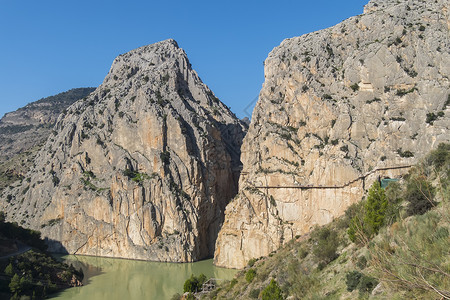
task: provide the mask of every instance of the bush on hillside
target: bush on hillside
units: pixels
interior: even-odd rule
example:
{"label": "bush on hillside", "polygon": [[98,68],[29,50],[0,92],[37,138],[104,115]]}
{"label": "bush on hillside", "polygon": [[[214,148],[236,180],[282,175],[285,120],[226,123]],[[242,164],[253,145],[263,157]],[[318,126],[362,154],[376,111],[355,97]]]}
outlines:
{"label": "bush on hillside", "polygon": [[256,273],[255,269],[252,269],[252,268],[247,271],[245,276],[246,280],[248,283],[252,282],[256,275]]}
{"label": "bush on hillside", "polygon": [[369,276],[363,275],[360,280],[358,287],[359,293],[362,294],[371,293],[378,283],[378,280],[374,278]]}
{"label": "bush on hillside", "polygon": [[336,252],[339,245],[339,241],[338,237],[337,232],[326,227],[320,227],[322,228],[317,228],[311,233],[311,237],[314,242],[313,249],[313,253],[319,262],[327,264],[332,261],[338,256]]}
{"label": "bush on hillside", "polygon": [[273,279],[272,279],[269,284],[261,293],[261,299],[264,300],[281,300],[283,299],[282,292],[279,286],[275,280]]}
{"label": "bush on hillside", "polygon": [[199,292],[202,290],[203,282],[204,284],[207,280],[206,276],[203,274],[201,274],[197,277],[192,274],[191,273],[191,277],[185,281],[184,285],[183,290],[184,293],[189,292]]}
{"label": "bush on hillside", "polygon": [[366,275],[357,271],[352,271],[346,274],[346,279],[347,291],[351,292],[356,289],[358,289],[360,293],[360,294],[369,293],[373,290],[378,283],[378,281],[374,278]]}
{"label": "bush on hillside", "polygon": [[390,204],[384,190],[378,181],[375,181],[369,190],[367,201],[362,205],[352,208],[352,210],[358,209],[352,214],[354,215],[350,222],[348,231],[347,231],[349,238],[352,242],[357,242],[363,244],[365,244],[378,233],[380,229],[384,225],[387,212],[391,214],[395,214],[394,205],[397,206],[397,202]]}
{"label": "bush on hillside", "polygon": [[359,283],[362,276],[362,273],[361,273],[357,271],[352,271],[346,274],[346,281],[347,289],[350,293],[351,292],[356,289]]}
{"label": "bush on hillside", "polygon": [[388,203],[385,216],[385,225],[390,225],[399,219],[404,195],[403,194],[404,192],[402,186],[399,182],[390,182],[386,188],[385,193]]}
{"label": "bush on hillside", "polygon": [[382,226],[383,226],[385,217],[388,204],[384,189],[382,189],[380,183],[377,181],[373,183],[369,191],[365,208],[365,214],[364,221],[365,231],[370,238],[377,234]]}
{"label": "bush on hillside", "polygon": [[433,151],[426,157],[425,162],[427,165],[434,166],[438,172],[444,165],[445,165],[450,163],[450,144],[440,143],[437,148],[437,149]]}
{"label": "bush on hillside", "polygon": [[405,194],[405,200],[408,202],[407,213],[408,216],[415,215],[422,215],[436,205],[436,203],[434,200],[435,194],[435,190],[429,181],[428,182],[424,176],[418,176],[411,179],[410,177]]}

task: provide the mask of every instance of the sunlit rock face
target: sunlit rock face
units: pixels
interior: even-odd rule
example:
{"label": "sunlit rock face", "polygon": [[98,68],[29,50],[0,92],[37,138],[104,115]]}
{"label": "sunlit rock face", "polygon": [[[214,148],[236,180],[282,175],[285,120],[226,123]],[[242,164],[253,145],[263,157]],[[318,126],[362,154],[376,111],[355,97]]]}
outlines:
{"label": "sunlit rock face", "polygon": [[368,3],[363,15],[350,18],[331,28],[285,40],[271,52],[265,62],[265,81],[253,114],[250,127],[242,147],[243,172],[240,179],[238,196],[226,207],[225,220],[216,244],[215,263],[220,266],[242,268],[249,259],[267,255],[298,235],[306,234],[315,224],[325,224],[343,213],[348,206],[360,200],[370,184],[380,176],[394,177],[407,172],[407,168],[440,143],[450,141],[449,128],[450,124],[449,75],[450,71],[448,5],[445,0],[431,1],[408,0],[398,1],[378,1]]}
{"label": "sunlit rock face", "polygon": [[88,97],[71,105],[65,114],[59,116],[54,131],[37,157],[33,168],[22,183],[5,190],[2,196],[2,209],[7,212],[7,218],[18,222],[24,226],[40,230],[48,240],[52,250],[78,254],[178,262],[189,262],[212,256],[218,231],[223,220],[225,206],[237,191],[240,148],[246,128],[224,104],[220,102],[192,69],[185,52],[171,39],[162,42],[139,48],[116,58],[103,83]]}

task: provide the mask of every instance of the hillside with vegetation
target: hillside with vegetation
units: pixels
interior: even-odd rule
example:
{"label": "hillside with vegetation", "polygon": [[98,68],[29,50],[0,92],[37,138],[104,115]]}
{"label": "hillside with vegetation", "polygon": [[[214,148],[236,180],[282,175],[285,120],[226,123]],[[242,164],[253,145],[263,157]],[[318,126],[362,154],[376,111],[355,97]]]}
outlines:
{"label": "hillside with vegetation", "polygon": [[450,84],[449,51],[448,1],[398,0],[371,0],[364,8],[364,13],[347,19],[329,28],[287,39],[271,51],[264,63],[265,80],[253,112],[250,126],[241,148],[242,171],[237,195],[226,208],[224,222],[217,239],[214,261],[217,266],[241,269],[249,259],[267,255],[280,248],[297,235],[305,235],[316,225],[324,225],[343,214],[350,205],[359,201],[367,188],[380,176],[396,177],[404,174],[438,144],[450,142]]}
{"label": "hillside with vegetation", "polygon": [[[185,283],[184,291],[194,293],[183,295],[185,299],[394,299],[450,299],[450,242],[449,238],[450,222],[450,188],[449,184],[450,170],[450,144],[440,144],[437,149],[431,152],[406,175],[397,182],[393,181],[384,190],[377,181],[369,189],[362,201],[349,207],[344,216],[323,227],[317,227],[308,235],[295,237],[284,247],[266,257],[250,260],[245,268],[231,281],[219,284],[210,292],[201,292],[202,284]],[[175,295],[172,299],[180,299],[181,295]],[[202,278],[193,276],[189,281]]]}
{"label": "hillside with vegetation", "polygon": [[47,246],[40,236],[40,232],[22,228],[16,223],[5,222],[3,213],[0,213],[0,299],[44,299],[50,294],[54,293],[62,289],[82,285],[83,273],[81,269],[77,270],[72,266],[58,261],[46,252]]}

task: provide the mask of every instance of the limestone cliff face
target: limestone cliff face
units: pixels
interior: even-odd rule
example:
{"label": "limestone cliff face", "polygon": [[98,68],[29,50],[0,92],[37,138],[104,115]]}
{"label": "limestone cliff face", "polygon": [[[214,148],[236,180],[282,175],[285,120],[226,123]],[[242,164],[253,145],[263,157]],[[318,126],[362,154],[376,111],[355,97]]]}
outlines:
{"label": "limestone cliff face", "polygon": [[215,242],[226,204],[237,193],[237,176],[233,171],[239,167],[240,148],[246,128],[213,94],[192,69],[184,51],[172,39],[131,51],[116,58],[102,85],[86,98],[73,104],[58,120],[54,129],[55,135],[51,136],[37,157],[34,167],[22,184],[4,191],[2,205],[9,220],[17,221],[25,226],[38,229],[49,239],[52,250],[65,250],[69,253],[175,262],[189,262],[213,255]]}
{"label": "limestone cliff face", "polygon": [[33,102],[13,112],[6,113],[0,120],[0,139],[3,143],[0,143],[0,162],[1,164],[20,152],[24,152],[46,141],[60,113],[65,109],[76,101],[90,94],[96,88],[77,88]]}
{"label": "limestone cliff face", "polygon": [[242,147],[243,170],[239,185],[239,193],[226,209],[225,220],[216,244],[215,263],[220,266],[242,268],[250,258],[267,255],[297,235],[305,234],[316,224],[325,224],[343,213],[350,204],[360,200],[368,186],[379,176],[399,176],[438,143],[450,141],[450,111],[449,84],[450,67],[448,5],[447,0],[425,1],[414,0],[392,1],[370,1],[363,15],[350,18],[331,28],[283,41],[281,45],[273,50],[265,62],[265,81],[252,117],[251,125]]}
{"label": "limestone cliff face", "polygon": [[61,112],[76,101],[90,94],[96,88],[76,88],[53,96],[47,97],[31,103],[15,111],[7,113],[0,119],[0,192],[9,185],[26,174],[30,169],[37,153],[50,135],[58,117]]}

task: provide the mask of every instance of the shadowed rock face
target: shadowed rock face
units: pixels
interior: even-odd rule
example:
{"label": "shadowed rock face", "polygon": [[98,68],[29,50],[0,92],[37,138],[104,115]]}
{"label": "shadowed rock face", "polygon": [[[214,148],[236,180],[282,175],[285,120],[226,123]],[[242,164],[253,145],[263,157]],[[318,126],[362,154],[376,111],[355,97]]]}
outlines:
{"label": "shadowed rock face", "polygon": [[350,18],[333,27],[284,41],[270,53],[265,63],[265,81],[252,117],[252,122],[242,147],[243,172],[240,179],[239,193],[227,207],[224,222],[216,244],[215,263],[220,266],[242,268],[250,258],[267,255],[297,235],[305,234],[316,224],[325,224],[343,213],[348,206],[360,200],[364,192],[378,176],[399,176],[409,168],[394,169],[390,168],[411,165],[440,143],[450,141],[449,128],[450,124],[449,77],[450,71],[448,7],[446,0],[422,1],[417,0],[389,1],[370,1],[363,15]]}
{"label": "shadowed rock face", "polygon": [[139,48],[116,58],[102,85],[86,98],[73,104],[59,118],[54,129],[57,134],[49,139],[37,157],[35,166],[22,185],[4,191],[2,199],[10,198],[10,204],[3,200],[2,205],[9,219],[40,230],[51,242],[54,251],[64,250],[70,253],[163,261],[189,262],[213,255],[215,242],[226,204],[237,192],[237,176],[235,172],[240,165],[240,147],[246,128],[213,94],[192,69],[184,51],[171,39],[162,42]]}

